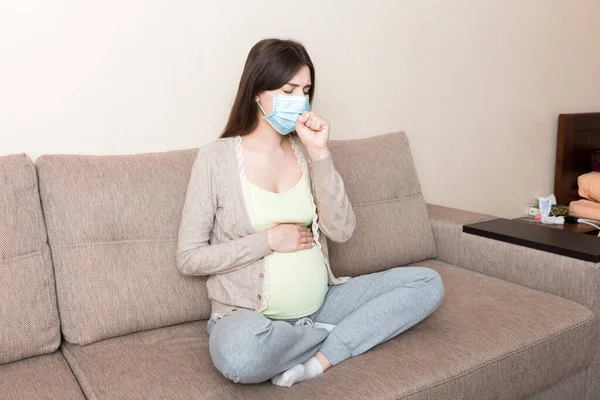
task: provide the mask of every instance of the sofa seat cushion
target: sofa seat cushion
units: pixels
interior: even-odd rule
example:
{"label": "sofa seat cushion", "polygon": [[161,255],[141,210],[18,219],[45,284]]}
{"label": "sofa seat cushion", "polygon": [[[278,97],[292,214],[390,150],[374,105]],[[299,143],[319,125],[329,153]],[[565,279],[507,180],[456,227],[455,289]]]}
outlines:
{"label": "sofa seat cushion", "polygon": [[6,364],[0,366],[0,399],[37,399],[41,400],[46,399],[66,400],[85,399],[83,394],[60,350],[50,354],[32,357]]}
{"label": "sofa seat cushion", "polygon": [[314,379],[283,388],[272,385],[270,381],[252,385],[236,384],[223,377],[211,363],[205,320],[140,332],[83,346],[62,342],[62,348],[89,399],[211,399],[242,398],[247,400],[324,398],[368,399],[482,399],[486,398],[507,399],[526,398],[588,366],[595,345],[592,341],[593,315],[589,309],[575,302],[435,260],[427,260],[412,264],[431,267],[441,274],[445,285],[445,299],[437,310],[412,328],[356,357],[346,360]]}

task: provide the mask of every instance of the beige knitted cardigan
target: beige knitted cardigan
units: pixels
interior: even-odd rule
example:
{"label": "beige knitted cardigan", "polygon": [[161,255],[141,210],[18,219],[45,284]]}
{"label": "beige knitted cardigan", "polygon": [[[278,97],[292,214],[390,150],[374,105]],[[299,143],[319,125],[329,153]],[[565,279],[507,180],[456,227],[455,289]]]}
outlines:
{"label": "beige knitted cardigan", "polygon": [[[206,282],[212,309],[211,318],[216,320],[239,309],[262,311],[267,307],[269,288],[268,269],[265,269],[264,257],[273,251],[269,248],[266,231],[257,231],[252,224],[249,213],[253,212],[253,207],[247,208],[244,198],[250,194],[241,183],[246,177],[244,167],[242,141],[240,135],[215,140],[200,147],[192,168],[181,218],[177,247],[177,266],[182,274],[196,276],[209,276]],[[312,162],[305,146],[297,135],[288,135],[304,173],[307,169],[313,207],[312,231],[317,247],[323,256],[328,272],[328,284],[335,285],[345,283],[351,277],[335,277],[331,271],[325,235],[335,242],[346,242],[351,236],[355,227],[355,215],[346,193],[343,181],[333,164],[331,156]]]}

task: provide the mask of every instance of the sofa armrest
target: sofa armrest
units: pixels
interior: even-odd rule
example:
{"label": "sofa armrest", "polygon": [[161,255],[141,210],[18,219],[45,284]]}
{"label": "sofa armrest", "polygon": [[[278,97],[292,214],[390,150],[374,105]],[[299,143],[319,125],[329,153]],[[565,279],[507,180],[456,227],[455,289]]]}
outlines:
{"label": "sofa armrest", "polygon": [[600,264],[581,260],[466,233],[462,233],[462,225],[498,218],[491,215],[478,213],[430,204],[427,205],[433,231],[439,260],[464,268],[572,300],[588,307],[600,321]]}
{"label": "sofa armrest", "polygon": [[[553,294],[588,307],[594,313],[596,326],[594,333],[593,343],[598,343],[600,327],[600,263],[581,260],[462,232],[462,225],[497,218],[491,215],[482,214],[435,205],[427,204],[428,210],[433,231],[439,260],[470,270],[522,285],[537,290]],[[600,347],[596,347],[587,378],[591,382],[597,382],[597,377],[600,371]],[[600,399],[600,385],[594,383],[588,388],[589,394],[587,399]]]}
{"label": "sofa armrest", "polygon": [[459,241],[462,235],[462,226],[468,224],[499,218],[488,214],[482,214],[464,210],[427,203],[427,208],[436,246],[438,259],[451,264],[458,265],[459,259]]}

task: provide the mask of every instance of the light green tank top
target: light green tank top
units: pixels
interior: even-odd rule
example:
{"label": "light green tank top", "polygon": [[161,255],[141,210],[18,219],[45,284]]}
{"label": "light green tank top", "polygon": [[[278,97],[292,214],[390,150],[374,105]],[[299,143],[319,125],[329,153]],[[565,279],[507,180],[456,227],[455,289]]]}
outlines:
{"label": "light green tank top", "polygon": [[[264,258],[265,266],[265,284],[267,299],[267,307],[261,311],[266,316],[273,319],[292,319],[308,315],[319,309],[323,302],[328,289],[327,274],[327,267],[316,244],[312,248],[288,253],[273,252]],[[277,193],[269,191],[258,186],[247,179],[241,181],[250,197],[245,197],[246,207],[251,210],[249,214],[254,227],[259,231],[266,230],[279,223],[293,223],[299,226],[309,227],[312,223],[313,217],[313,205],[308,181],[305,176],[306,170],[293,188],[283,193]]]}

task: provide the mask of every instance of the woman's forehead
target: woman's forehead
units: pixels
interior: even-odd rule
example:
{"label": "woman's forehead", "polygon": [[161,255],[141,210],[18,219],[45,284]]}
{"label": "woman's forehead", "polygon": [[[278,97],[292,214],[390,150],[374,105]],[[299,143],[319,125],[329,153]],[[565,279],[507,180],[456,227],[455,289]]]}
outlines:
{"label": "woman's forehead", "polygon": [[294,76],[291,80],[290,78],[290,83],[303,84],[311,83],[310,82],[311,77],[310,74],[310,70],[308,66],[304,65]]}

